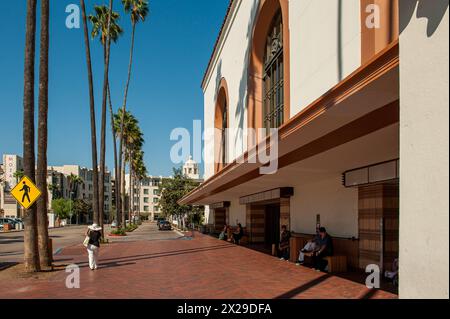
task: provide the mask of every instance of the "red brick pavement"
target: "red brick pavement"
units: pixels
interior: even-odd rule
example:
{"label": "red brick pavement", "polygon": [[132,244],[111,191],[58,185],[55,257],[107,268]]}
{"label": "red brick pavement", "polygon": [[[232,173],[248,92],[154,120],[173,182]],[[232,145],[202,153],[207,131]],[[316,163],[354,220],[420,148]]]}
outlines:
{"label": "red brick pavement", "polygon": [[103,246],[100,253],[100,269],[92,272],[86,265],[87,255],[83,246],[67,247],[55,260],[60,263],[77,263],[81,268],[81,289],[68,289],[65,285],[66,273],[62,271],[45,280],[29,279],[18,280],[6,287],[4,282],[0,284],[0,298],[125,298],[178,299],[241,299],[260,298],[264,299],[281,298],[397,298],[397,296],[383,291],[370,291],[363,285],[341,278],[319,273],[305,267],[298,267],[291,263],[242,247],[232,245],[198,233],[193,240],[172,240],[125,242]]}

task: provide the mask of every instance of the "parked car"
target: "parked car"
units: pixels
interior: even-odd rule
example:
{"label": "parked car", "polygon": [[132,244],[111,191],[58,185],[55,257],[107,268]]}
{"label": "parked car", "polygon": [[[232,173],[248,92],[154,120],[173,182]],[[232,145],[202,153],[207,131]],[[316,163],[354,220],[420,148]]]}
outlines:
{"label": "parked car", "polygon": [[166,221],[161,221],[158,226],[160,231],[167,230],[172,230],[172,226],[171,226],[170,222]]}
{"label": "parked car", "polygon": [[6,218],[0,218],[0,225],[2,225],[2,229],[3,229],[5,224],[9,224],[11,229],[15,229],[16,224],[12,219]]}
{"label": "parked car", "polygon": [[167,221],[164,219],[166,218],[158,218],[157,221],[157,226],[159,227],[161,222]]}
{"label": "parked car", "polygon": [[113,221],[111,224],[111,228],[116,228],[118,224],[117,221]]}

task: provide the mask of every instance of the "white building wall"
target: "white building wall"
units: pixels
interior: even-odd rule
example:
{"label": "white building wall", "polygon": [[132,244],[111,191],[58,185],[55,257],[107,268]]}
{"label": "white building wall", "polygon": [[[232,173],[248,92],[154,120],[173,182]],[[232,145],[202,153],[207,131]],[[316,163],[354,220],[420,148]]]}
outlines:
{"label": "white building wall", "polygon": [[[291,50],[290,54],[291,72],[291,118],[326,92],[332,87],[355,70],[361,65],[361,45],[360,0],[307,0],[301,1],[291,0],[289,4],[290,20],[290,44]],[[341,17],[339,20],[339,2],[341,2]],[[337,36],[340,29],[342,37]]]}
{"label": "white building wall", "polygon": [[[289,4],[290,38],[290,61],[291,117],[296,114],[358,68],[361,64],[361,45],[360,0],[310,0],[306,1],[291,0]],[[227,154],[233,154],[229,162],[246,151],[246,143],[243,134],[237,134],[237,128],[245,129],[247,125],[247,96],[248,64],[252,38],[252,34],[259,1],[255,0],[237,0],[237,9],[232,12],[229,25],[225,28],[224,39],[220,44],[212,64],[211,71],[204,84],[204,100],[205,128],[214,128],[214,117],[218,87],[222,78],[226,79],[228,87],[229,99],[229,125],[233,132]],[[214,159],[205,157],[205,180],[214,174]],[[337,36],[340,29],[342,37]],[[342,3],[339,11],[338,3]]]}
{"label": "white building wall", "polygon": [[[225,78],[227,82],[229,97],[229,126],[232,132],[227,154],[234,154],[233,158],[228,158],[229,162],[246,151],[246,141],[242,134],[238,134],[238,128],[243,129],[247,127],[247,92],[248,70],[249,54],[251,43],[253,24],[255,17],[258,0],[238,0],[237,6],[238,8],[231,17],[231,25],[224,34],[225,40],[219,49],[218,54],[214,60],[211,75],[206,82],[204,90],[204,114],[205,128],[213,129],[217,94],[221,79]],[[214,158],[205,159],[205,180],[214,174]]]}
{"label": "white building wall", "polygon": [[299,233],[314,234],[316,225],[316,215],[320,213],[321,221],[321,225],[327,228],[328,232],[333,236],[348,238],[354,237],[358,238],[358,189],[350,188],[345,188],[342,184],[342,176],[337,175],[314,181],[302,182],[294,185],[294,195],[291,199],[290,203],[291,213],[291,230]]}
{"label": "white building wall", "polygon": [[400,141],[401,145],[400,192],[400,284],[399,290],[400,298],[449,298],[449,119],[449,23],[448,0],[434,1],[400,1],[400,23],[401,27],[400,44]]}
{"label": "white building wall", "polygon": [[239,198],[235,198],[231,201],[231,205],[229,209],[229,224],[232,226],[237,226],[237,223],[241,223],[242,227],[246,227],[246,205],[240,205],[239,202]]}

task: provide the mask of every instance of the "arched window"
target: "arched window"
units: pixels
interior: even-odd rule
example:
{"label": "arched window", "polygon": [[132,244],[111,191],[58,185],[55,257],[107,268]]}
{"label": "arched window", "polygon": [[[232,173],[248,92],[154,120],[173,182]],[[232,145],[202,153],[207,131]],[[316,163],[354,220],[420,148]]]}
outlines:
{"label": "arched window", "polygon": [[222,123],[221,142],[221,164],[225,164],[227,160],[226,134],[226,130],[228,125],[227,111],[228,113],[227,106],[228,108],[227,103],[226,98],[223,105],[222,114]]}
{"label": "arched window", "polygon": [[215,115],[215,130],[216,128],[215,137],[215,171],[216,173],[226,166],[228,159],[227,148],[227,130],[229,126],[228,106],[228,92],[227,85],[225,79],[222,79],[219,88],[217,96]]}
{"label": "arched window", "polygon": [[284,72],[283,49],[283,26],[281,10],[279,10],[272,21],[272,24],[267,35],[264,59],[264,67],[263,86],[264,90],[263,103],[263,125],[268,130],[271,128],[279,128],[284,122]]}

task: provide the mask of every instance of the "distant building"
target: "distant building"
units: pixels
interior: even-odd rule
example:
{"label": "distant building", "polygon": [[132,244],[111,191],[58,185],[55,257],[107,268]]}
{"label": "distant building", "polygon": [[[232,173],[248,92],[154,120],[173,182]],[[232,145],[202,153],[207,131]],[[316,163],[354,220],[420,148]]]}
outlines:
{"label": "distant building", "polygon": [[204,179],[201,177],[199,165],[195,160],[193,160],[192,156],[189,156],[188,160],[185,162],[182,168],[182,171],[185,176],[191,179],[195,182],[199,183],[203,183]]}
{"label": "distant building", "polygon": [[[140,181],[135,183],[132,196],[133,197],[134,213],[137,214],[148,216],[150,220],[154,220],[159,217],[162,212],[159,205],[161,194],[159,188],[164,179],[169,179],[172,177],[162,177],[148,176]],[[126,184],[126,193],[129,199],[130,197],[130,175],[126,174],[125,182]]]}
{"label": "distant building", "polygon": [[[93,197],[93,170],[76,165],[65,165],[61,166],[49,166],[47,174],[48,194],[48,207],[51,212],[51,204],[53,199],[61,198],[70,199],[82,199],[88,201],[92,201]],[[9,217],[22,217],[21,210],[15,200],[9,192],[17,185],[18,180],[15,176],[16,172],[23,171],[23,159],[17,155],[5,154],[3,157],[3,162],[0,166],[2,173],[0,180],[0,207],[3,211],[4,216]],[[105,177],[105,213],[108,217],[112,206],[112,188],[111,173],[107,171]],[[71,174],[80,177],[83,182],[71,191],[70,186],[69,177]]]}
{"label": "distant building", "polygon": [[17,203],[10,193],[10,192],[16,185],[18,181],[16,177],[15,178],[15,173],[23,170],[23,160],[20,156],[16,155],[9,154],[5,154],[3,157],[3,163],[0,167],[3,172],[2,181],[0,185],[0,209],[3,210],[3,215],[6,217],[21,217],[22,215]]}
{"label": "distant building", "polygon": [[[62,173],[66,179],[72,174],[81,178],[83,182],[73,191],[69,190],[69,187],[63,187],[63,198],[81,199],[89,202],[93,200],[93,169],[83,167],[76,165],[64,165],[62,166],[52,166],[51,169],[56,172]],[[107,217],[112,211],[112,181],[111,174],[106,167],[105,181],[104,184],[104,212]]]}

